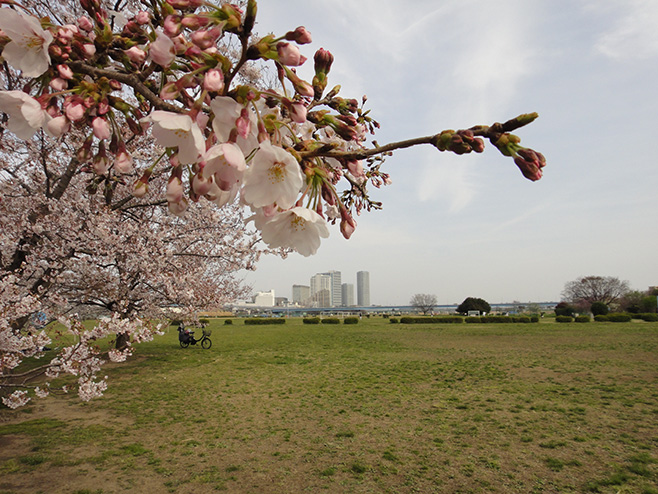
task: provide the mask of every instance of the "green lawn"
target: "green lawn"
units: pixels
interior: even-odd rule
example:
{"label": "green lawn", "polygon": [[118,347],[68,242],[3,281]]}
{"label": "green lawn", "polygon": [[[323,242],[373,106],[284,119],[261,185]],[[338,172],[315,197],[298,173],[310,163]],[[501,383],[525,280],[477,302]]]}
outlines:
{"label": "green lawn", "polygon": [[569,493],[584,492],[658,494],[658,322],[563,324],[547,321],[536,324],[403,325],[372,317],[354,325],[302,325],[300,320],[288,320],[284,326],[246,326],[237,318],[231,326],[212,321],[212,349],[179,348],[175,328],[153,342],[140,346],[131,361],[110,368],[110,388],[103,398],[85,404],[73,396],[41,399],[23,411],[0,410],[0,493],[92,493],[139,492],[206,493],[215,492],[260,493],[342,492],[347,493]]}

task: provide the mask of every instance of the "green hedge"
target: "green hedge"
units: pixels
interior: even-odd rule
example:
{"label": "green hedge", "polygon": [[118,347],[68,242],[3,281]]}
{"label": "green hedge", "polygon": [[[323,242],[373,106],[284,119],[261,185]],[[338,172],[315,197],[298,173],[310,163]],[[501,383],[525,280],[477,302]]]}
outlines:
{"label": "green hedge", "polygon": [[561,323],[566,323],[573,322],[574,319],[572,317],[568,316],[556,316],[555,321]]}
{"label": "green hedge", "polygon": [[225,319],[224,322],[225,325],[231,325],[233,324],[233,320],[231,319]]}
{"label": "green hedge", "polygon": [[282,318],[248,318],[244,320],[244,325],[280,325],[285,324],[286,320]]}
{"label": "green hedge", "polygon": [[639,314],[633,314],[630,316],[634,319],[637,319],[649,322],[658,322],[658,314],[654,313],[641,313]]}
{"label": "green hedge", "polygon": [[417,317],[405,316],[400,318],[400,322],[404,324],[423,324],[434,323],[432,324],[441,323],[464,323],[464,317],[445,316],[441,317]]}
{"label": "green hedge", "polygon": [[526,316],[470,316],[465,319],[465,323],[480,323],[484,324],[509,323],[524,323],[539,322],[539,318],[536,316],[532,317]]}
{"label": "green hedge", "polygon": [[325,318],[321,320],[322,325],[323,324],[340,324],[340,319],[338,318]]}
{"label": "green hedge", "polygon": [[359,318],[357,317],[347,317],[345,318],[344,319],[344,324],[358,324],[359,320]]}
{"label": "green hedge", "polygon": [[591,321],[589,316],[585,315],[580,315],[575,318],[575,322],[582,323],[587,323]]}
{"label": "green hedge", "polygon": [[304,318],[303,320],[303,324],[320,324],[320,320],[321,321],[319,317],[315,317],[311,318]]}
{"label": "green hedge", "polygon": [[395,324],[399,323],[399,320],[396,318],[392,317],[389,319],[390,323],[394,323]]}

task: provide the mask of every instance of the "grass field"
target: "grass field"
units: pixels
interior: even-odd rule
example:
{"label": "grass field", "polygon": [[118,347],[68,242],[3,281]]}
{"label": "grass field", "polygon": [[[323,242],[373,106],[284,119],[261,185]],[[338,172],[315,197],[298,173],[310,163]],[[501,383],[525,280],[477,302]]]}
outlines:
{"label": "grass field", "polygon": [[24,411],[0,410],[0,493],[34,493],[103,494],[124,492],[173,493],[335,493],[623,493],[658,494],[658,322],[560,324],[556,323],[487,325],[400,325],[375,317],[353,325],[302,325],[299,320],[288,320],[284,326],[246,326],[237,319],[233,325],[211,323],[213,348],[179,348],[174,327],[156,341],[140,346],[133,360],[110,368],[110,388],[103,398],[83,404],[74,395],[35,401]]}

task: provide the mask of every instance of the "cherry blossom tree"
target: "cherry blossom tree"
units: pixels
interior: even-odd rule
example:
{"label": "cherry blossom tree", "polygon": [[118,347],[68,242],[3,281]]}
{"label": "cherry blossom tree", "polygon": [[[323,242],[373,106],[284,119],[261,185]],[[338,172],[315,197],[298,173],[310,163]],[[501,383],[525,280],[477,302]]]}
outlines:
{"label": "cherry blossom tree", "polygon": [[[112,311],[112,320],[99,324],[90,337],[75,320],[65,321],[81,342],[122,325],[129,329],[114,332],[146,335],[142,318],[181,288],[195,285],[162,279],[142,291],[149,266],[133,262],[133,249],[171,257],[155,270],[176,273],[202,253],[212,256],[201,232],[208,218],[198,221],[192,216],[209,204],[222,208],[215,222],[234,217],[236,202],[252,210],[249,220],[270,249],[294,250],[305,256],[314,254],[329,232],[328,224],[338,224],[343,237],[350,238],[356,227],[355,215],[382,207],[369,197],[369,188],[391,184],[390,175],[382,169],[386,157],[397,150],[423,144],[458,154],[484,152],[485,140],[514,161],[527,179],[540,180],[545,162],[544,155],[522,145],[514,132],[538,117],[532,112],[503,122],[438,133],[382,145],[368,138],[380,127],[365,105],[367,100],[340,96],[340,85],[328,85],[334,57],[322,47],[313,53],[314,77],[307,82],[295,70],[309,61],[303,53],[313,36],[302,26],[279,35],[256,36],[253,32],[257,11],[256,0],[235,4],[195,0],[119,0],[111,4],[102,0],[70,0],[59,7],[31,0],[23,4],[10,0],[0,10],[0,48],[5,70],[5,90],[0,91],[0,110],[4,112],[3,143],[10,134],[25,142],[26,149],[41,145],[40,153],[26,152],[22,162],[5,171],[8,185],[25,190],[15,201],[38,196],[25,178],[41,170],[44,196],[32,204],[8,206],[7,211],[22,211],[18,250],[3,254],[0,342],[2,372],[15,367],[20,354],[38,355],[44,333],[25,334],[26,320],[44,304],[96,304]],[[53,373],[71,369],[81,375],[80,394],[87,398],[101,393],[105,381],[95,379],[101,360],[82,342],[50,367]],[[68,154],[60,172],[52,174],[44,164],[57,146]],[[134,297],[110,288],[112,279],[135,284]],[[237,258],[239,265],[259,253],[248,241]],[[187,240],[171,233],[179,216],[191,233]],[[212,275],[192,268],[189,273],[199,286]],[[13,407],[27,398],[23,388],[7,398]],[[170,216],[142,206],[166,203]],[[47,243],[46,261],[39,263],[33,253]],[[58,218],[57,227],[45,229],[42,218]],[[81,290],[88,277],[98,280],[98,287]],[[262,64],[271,64],[273,79],[258,70]],[[61,226],[71,244],[58,239]],[[123,358],[129,347],[116,353],[114,358]],[[153,138],[158,146],[142,144]],[[129,243],[118,240],[125,233]]]}

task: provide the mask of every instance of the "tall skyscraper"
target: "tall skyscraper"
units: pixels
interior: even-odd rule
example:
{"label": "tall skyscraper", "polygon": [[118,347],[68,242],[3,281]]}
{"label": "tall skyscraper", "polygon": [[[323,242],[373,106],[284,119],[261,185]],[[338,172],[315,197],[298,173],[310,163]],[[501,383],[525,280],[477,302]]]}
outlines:
{"label": "tall skyscraper", "polygon": [[329,275],[330,279],[331,305],[333,307],[339,307],[342,303],[342,294],[341,271],[330,271],[323,274]]}
{"label": "tall skyscraper", "polygon": [[358,271],[357,274],[357,305],[363,307],[370,306],[370,286],[369,271]]}
{"label": "tall skyscraper", "polygon": [[344,283],[342,286],[342,307],[350,307],[355,305],[354,292],[354,284],[350,284]]}

